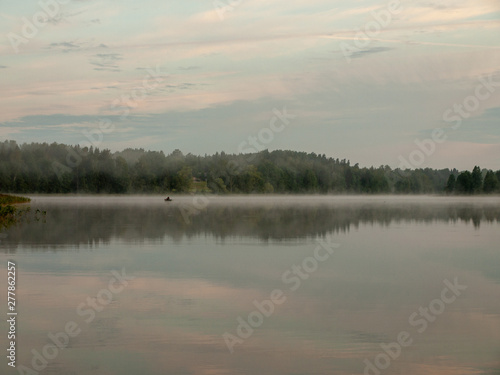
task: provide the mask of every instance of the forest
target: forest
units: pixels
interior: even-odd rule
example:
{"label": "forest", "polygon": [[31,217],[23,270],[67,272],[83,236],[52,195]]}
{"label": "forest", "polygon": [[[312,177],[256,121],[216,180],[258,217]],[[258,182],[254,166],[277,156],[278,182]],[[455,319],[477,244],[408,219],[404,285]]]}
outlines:
{"label": "forest", "polygon": [[227,154],[223,152],[201,156],[190,154],[185,155],[178,149],[167,155],[161,151],[149,151],[142,149],[128,149],[118,152],[90,147],[91,148],[54,143],[31,143],[17,144],[14,140],[0,142],[0,193],[61,193],[96,194],[193,193],[234,194],[260,193],[299,194],[308,193],[367,194],[492,194],[500,192],[500,171],[485,170],[477,166],[471,171],[459,171],[455,169],[438,170],[429,168],[410,170],[392,169],[388,166],[372,167],[361,167],[345,159],[337,159],[320,154],[283,150],[269,151],[265,150],[254,154]]}

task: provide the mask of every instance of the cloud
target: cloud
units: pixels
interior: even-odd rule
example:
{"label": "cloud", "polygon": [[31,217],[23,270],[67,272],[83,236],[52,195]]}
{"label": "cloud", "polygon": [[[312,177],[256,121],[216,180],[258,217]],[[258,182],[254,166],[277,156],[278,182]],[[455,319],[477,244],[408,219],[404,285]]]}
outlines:
{"label": "cloud", "polygon": [[64,21],[65,21],[65,19],[63,15],[56,15],[56,16],[48,18],[43,22],[45,22],[54,25],[58,25]]}
{"label": "cloud", "polygon": [[182,67],[184,66],[179,66],[178,69],[181,70],[187,71],[190,70],[196,70],[202,68],[199,66],[190,66]]}
{"label": "cloud", "polygon": [[440,1],[439,3],[425,2],[419,2],[414,5],[419,6],[420,6],[437,10],[442,10],[457,9],[460,7],[455,3],[453,3],[445,4],[445,1]]}
{"label": "cloud", "polygon": [[496,13],[498,10],[493,3],[487,4],[486,2],[448,1],[447,5],[445,1],[439,4],[416,4],[404,10],[401,15],[402,21],[409,22],[416,26],[419,24],[423,24],[454,23],[458,21],[464,21],[469,20],[490,14]]}
{"label": "cloud", "polygon": [[70,48],[78,48],[80,47],[72,42],[62,42],[60,43],[52,43],[49,45],[53,47],[56,46],[60,46]]}
{"label": "cloud", "polygon": [[373,47],[371,48],[365,49],[358,51],[354,52],[350,57],[351,58],[360,58],[370,54],[374,54],[389,51],[394,49],[395,48],[383,47]]}
{"label": "cloud", "polygon": [[93,70],[108,71],[117,72],[121,71],[117,62],[123,60],[122,54],[116,53],[100,53],[92,56],[89,61],[91,65],[97,66]]}
{"label": "cloud", "polygon": [[[234,5],[221,22],[211,2],[147,2],[131,7],[123,3],[74,0],[63,7],[53,25],[47,25],[15,55],[8,41],[0,46],[2,84],[12,89],[0,94],[3,105],[0,121],[22,119],[29,126],[47,130],[46,139],[79,141],[78,134],[69,132],[72,123],[77,130],[83,124],[90,124],[102,114],[117,115],[110,104],[140,86],[148,73],[146,67],[162,66],[161,71],[171,73],[132,108],[126,126],[134,129],[112,141],[127,142],[153,134],[171,146],[207,152],[223,149],[234,150],[241,140],[258,131],[266,119],[254,117],[288,102],[292,110],[305,118],[303,125],[298,119],[283,138],[276,137],[276,145],[287,148],[304,148],[306,139],[317,152],[334,152],[358,161],[364,156],[360,142],[360,128],[379,150],[388,145],[401,145],[421,129],[440,126],[443,111],[472,93],[479,77],[497,69],[500,56],[498,41],[497,1],[443,0],[439,2],[424,0],[401,4],[402,10],[369,44],[353,52],[351,64],[347,63],[339,47],[343,40],[355,47],[356,33],[389,5],[375,1],[345,2],[293,0],[221,2]],[[497,141],[493,113],[489,121],[477,122],[474,132],[464,120],[462,138]],[[365,162],[390,163],[397,153],[387,149],[377,154],[367,142]],[[0,33],[21,32],[18,16],[12,7],[0,27]],[[500,105],[497,95],[485,103],[485,109]],[[182,127],[167,139],[161,132],[171,132],[174,123]],[[41,133],[26,130],[22,135],[36,139]],[[67,126],[64,135],[58,135],[57,126]],[[237,103],[249,103],[247,111]],[[208,132],[215,127],[218,137]],[[195,140],[202,133],[203,143]],[[341,134],[343,141],[335,143]]]}
{"label": "cloud", "polygon": [[66,42],[58,42],[50,43],[48,48],[51,49],[59,50],[65,53],[73,51],[78,50],[81,48],[81,43],[80,45],[75,42],[68,42],[64,41]]}
{"label": "cloud", "polygon": [[[23,127],[30,126],[28,127],[37,126],[55,126],[69,124],[74,124],[94,122],[97,123],[101,117],[93,115],[72,115],[64,114],[58,113],[60,114],[42,115],[35,115],[25,116],[12,121],[8,121],[0,123],[2,126],[11,127]],[[110,118],[107,115],[106,118]],[[116,119],[120,116],[116,116]]]}
{"label": "cloud", "polygon": [[457,141],[477,143],[490,144],[500,144],[500,129],[498,126],[498,121],[500,114],[500,107],[487,109],[479,116],[472,116],[469,118],[464,120],[459,129],[450,131],[450,138]]}

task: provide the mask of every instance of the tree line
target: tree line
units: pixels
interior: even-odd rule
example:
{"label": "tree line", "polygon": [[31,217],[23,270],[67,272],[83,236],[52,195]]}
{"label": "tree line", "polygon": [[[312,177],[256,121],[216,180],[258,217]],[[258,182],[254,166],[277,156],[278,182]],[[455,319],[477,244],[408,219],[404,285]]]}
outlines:
{"label": "tree line", "polygon": [[465,171],[461,173],[456,177],[453,173],[449,176],[445,190],[449,194],[457,193],[462,194],[476,194],[481,193],[488,194],[498,192],[500,186],[499,182],[500,178],[500,171],[494,172],[490,170],[483,171],[476,165],[472,171],[473,172]]}
{"label": "tree line", "polygon": [[363,194],[431,194],[436,193],[461,194],[500,193],[500,171],[482,170],[476,166],[472,172],[446,169],[437,170],[429,168],[410,170],[392,169],[388,166],[372,167],[361,167],[357,164],[353,165],[346,159],[337,159],[320,154],[281,150],[270,152],[266,150],[252,154],[227,154],[223,152],[202,156],[190,154],[185,155],[177,149],[167,155],[161,151],[149,151],[142,149],[128,149],[114,153],[107,149],[42,143],[18,144],[14,141],[0,142],[0,191],[14,193],[109,193],[114,194],[137,193],[184,193],[197,192],[223,194],[238,193],[340,193]]}

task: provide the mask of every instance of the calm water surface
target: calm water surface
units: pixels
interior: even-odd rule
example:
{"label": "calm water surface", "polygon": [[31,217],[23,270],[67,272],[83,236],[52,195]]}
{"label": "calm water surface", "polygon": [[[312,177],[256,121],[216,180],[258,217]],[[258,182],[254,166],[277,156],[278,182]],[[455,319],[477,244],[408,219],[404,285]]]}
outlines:
{"label": "calm water surface", "polygon": [[[17,262],[17,366],[39,366],[41,374],[182,374],[205,375],[228,374],[318,375],[329,374],[500,374],[500,198],[390,197],[262,197],[210,198],[176,197],[168,204],[160,197],[53,197],[35,196],[31,204],[32,212],[29,222],[1,231],[2,280],[7,280],[7,260]],[[54,351],[49,336],[64,331],[68,322],[74,322],[79,332],[66,343],[60,334],[63,350]],[[9,368],[5,356],[1,373],[18,374],[18,370]],[[2,342],[6,342],[7,322],[2,318]],[[116,283],[116,273],[130,279]],[[34,215],[37,208],[48,213]],[[268,302],[274,290],[274,302]]]}

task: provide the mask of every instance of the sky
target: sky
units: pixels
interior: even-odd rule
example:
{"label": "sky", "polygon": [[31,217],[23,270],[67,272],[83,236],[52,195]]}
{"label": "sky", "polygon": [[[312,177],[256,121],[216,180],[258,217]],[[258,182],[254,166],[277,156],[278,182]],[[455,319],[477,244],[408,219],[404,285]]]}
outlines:
{"label": "sky", "polygon": [[472,169],[474,165],[500,170],[500,3],[496,0],[393,1],[277,0],[179,0],[175,1],[83,0],[0,0],[0,138],[25,142],[53,142],[96,146],[116,151],[129,147],[204,155],[222,151],[232,153],[282,149],[313,152],[367,166],[397,166]]}

